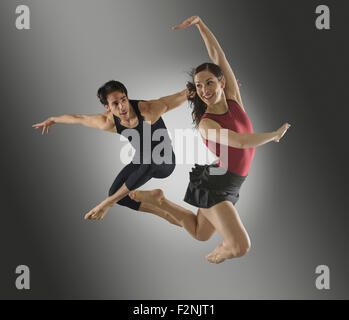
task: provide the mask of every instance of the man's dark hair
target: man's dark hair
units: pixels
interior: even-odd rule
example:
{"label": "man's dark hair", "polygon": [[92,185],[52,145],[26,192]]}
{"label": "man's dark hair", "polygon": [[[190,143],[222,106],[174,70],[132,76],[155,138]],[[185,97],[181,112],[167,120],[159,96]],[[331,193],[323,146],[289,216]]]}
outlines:
{"label": "man's dark hair", "polygon": [[103,86],[98,89],[97,95],[100,101],[103,105],[108,105],[107,97],[108,95],[109,94],[113,92],[118,91],[125,94],[128,96],[127,90],[125,86],[120,82],[119,81],[111,80],[104,84]]}

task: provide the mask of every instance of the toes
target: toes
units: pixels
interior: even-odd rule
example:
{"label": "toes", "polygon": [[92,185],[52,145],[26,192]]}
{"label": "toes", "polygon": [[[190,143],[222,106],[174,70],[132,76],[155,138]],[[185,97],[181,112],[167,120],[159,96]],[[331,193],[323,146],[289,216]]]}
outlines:
{"label": "toes", "polygon": [[218,256],[217,256],[215,260],[216,265],[217,264],[221,263],[226,260],[225,258]]}
{"label": "toes", "polygon": [[207,260],[212,263],[215,263],[215,259],[216,255],[215,256],[214,252],[212,252],[208,254],[207,253],[206,258]]}
{"label": "toes", "polygon": [[206,257],[207,261],[211,262],[212,264],[214,261],[212,257],[211,257]]}
{"label": "toes", "polygon": [[218,264],[224,261],[226,259],[224,258],[223,258],[218,255],[210,255],[212,256],[208,256],[207,259],[209,262],[213,263]]}
{"label": "toes", "polygon": [[226,257],[222,256],[221,252],[218,251],[221,246],[218,246],[215,250],[210,253],[206,255],[206,259],[210,262],[213,263],[218,264],[226,260]]}

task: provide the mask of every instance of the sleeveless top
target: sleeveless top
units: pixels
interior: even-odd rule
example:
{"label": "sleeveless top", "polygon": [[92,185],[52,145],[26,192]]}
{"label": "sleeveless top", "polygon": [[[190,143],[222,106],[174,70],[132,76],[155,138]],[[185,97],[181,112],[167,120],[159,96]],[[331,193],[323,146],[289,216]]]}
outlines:
{"label": "sleeveless top", "polygon": [[[221,149],[228,151],[227,157],[222,155],[221,156],[220,144],[203,139],[206,145],[210,151],[217,155],[220,159],[218,163],[219,167],[223,167],[233,173],[242,176],[247,176],[255,151],[255,147],[251,148],[241,149],[228,146]],[[216,121],[222,128],[229,129],[237,133],[253,133],[252,125],[247,115],[235,100],[227,100],[228,108],[227,112],[223,114],[215,114],[205,113],[201,119],[207,118]]]}
{"label": "sleeveless top", "polygon": [[138,119],[138,125],[132,129],[121,125],[119,120],[113,113],[113,116],[117,132],[127,138],[135,150],[135,154],[132,160],[133,163],[138,164],[149,164],[153,163],[158,164],[165,163],[169,163],[173,164],[175,160],[171,140],[164,122],[161,116],[152,126],[149,121],[145,121],[139,110],[138,105],[139,100],[129,100],[130,104],[134,110]]}

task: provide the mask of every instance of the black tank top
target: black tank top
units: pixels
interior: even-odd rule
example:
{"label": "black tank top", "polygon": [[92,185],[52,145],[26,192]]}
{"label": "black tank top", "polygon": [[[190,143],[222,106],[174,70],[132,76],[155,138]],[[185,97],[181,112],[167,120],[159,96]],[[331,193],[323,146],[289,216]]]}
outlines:
{"label": "black tank top", "polygon": [[[148,164],[174,163],[175,159],[171,140],[164,122],[161,116],[152,126],[149,122],[145,121],[138,108],[138,102],[143,100],[129,100],[129,101],[137,116],[138,120],[138,125],[133,128],[128,128],[120,124],[119,119],[113,114],[115,125],[118,133],[127,138],[135,150],[135,154],[132,160],[133,163],[138,164]],[[165,149],[166,151],[166,158],[165,155]]]}

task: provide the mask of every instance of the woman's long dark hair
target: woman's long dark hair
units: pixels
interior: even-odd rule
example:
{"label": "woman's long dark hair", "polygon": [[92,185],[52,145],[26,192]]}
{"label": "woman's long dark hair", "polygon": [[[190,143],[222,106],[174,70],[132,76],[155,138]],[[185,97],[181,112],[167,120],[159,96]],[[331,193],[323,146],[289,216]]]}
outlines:
{"label": "woman's long dark hair", "polygon": [[192,114],[193,123],[196,129],[197,128],[202,117],[206,110],[207,106],[199,97],[196,91],[196,87],[194,83],[194,79],[195,75],[202,71],[206,70],[210,72],[220,81],[223,77],[223,73],[221,69],[218,65],[211,63],[204,63],[193,69],[190,73],[191,79],[192,77],[192,82],[188,81],[186,86],[189,91],[188,98],[189,103],[191,108],[193,109]]}

